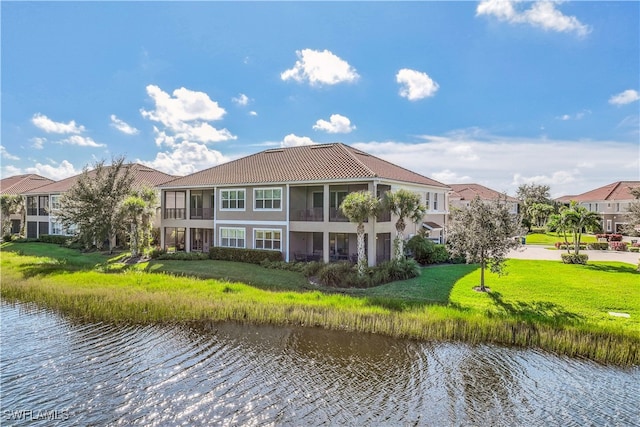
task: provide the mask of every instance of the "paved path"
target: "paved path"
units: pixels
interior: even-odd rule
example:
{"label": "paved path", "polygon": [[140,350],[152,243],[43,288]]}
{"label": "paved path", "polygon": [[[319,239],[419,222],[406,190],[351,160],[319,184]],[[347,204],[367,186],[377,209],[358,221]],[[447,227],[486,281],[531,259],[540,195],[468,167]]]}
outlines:
{"label": "paved path", "polygon": [[[542,245],[525,245],[519,249],[510,251],[506,258],[541,260],[561,260],[561,253],[566,253],[566,250],[551,250]],[[590,250],[581,250],[580,253],[584,253],[588,255],[590,261],[617,261],[637,265],[640,257],[639,253],[610,251]]]}

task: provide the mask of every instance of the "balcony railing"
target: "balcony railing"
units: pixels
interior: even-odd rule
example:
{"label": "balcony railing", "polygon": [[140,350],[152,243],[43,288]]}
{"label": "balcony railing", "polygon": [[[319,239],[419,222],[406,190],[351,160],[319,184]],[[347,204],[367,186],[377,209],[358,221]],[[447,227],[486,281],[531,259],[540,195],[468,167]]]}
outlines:
{"label": "balcony railing", "polygon": [[190,211],[190,219],[213,219],[214,217],[214,209],[212,208],[191,208]]}
{"label": "balcony railing", "polygon": [[184,208],[165,208],[164,213],[164,219],[186,219],[186,209]]}
{"label": "balcony railing", "polygon": [[36,208],[27,208],[27,215],[33,216],[38,214],[38,209]]}
{"label": "balcony railing", "polygon": [[292,210],[292,214],[290,219],[293,221],[324,221],[323,208],[313,208],[311,209],[306,209]]}

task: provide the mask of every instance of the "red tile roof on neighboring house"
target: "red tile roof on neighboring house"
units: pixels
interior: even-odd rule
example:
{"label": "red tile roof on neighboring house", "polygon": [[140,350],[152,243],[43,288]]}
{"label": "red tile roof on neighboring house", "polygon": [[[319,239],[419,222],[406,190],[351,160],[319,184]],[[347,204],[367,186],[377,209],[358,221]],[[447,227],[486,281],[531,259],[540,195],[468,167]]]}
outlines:
{"label": "red tile roof on neighboring house", "polygon": [[447,188],[444,184],[381,159],[341,143],[331,143],[285,148],[270,149],[173,180],[160,186],[163,187],[184,187],[191,186],[252,184],[267,183],[284,183],[381,178],[398,181]]}
{"label": "red tile roof on neighboring house", "polygon": [[[133,188],[139,188],[143,186],[155,187],[177,177],[164,173],[144,165],[134,163],[127,165],[132,169],[133,178]],[[38,188],[34,190],[25,192],[27,194],[49,194],[62,193],[68,191],[77,181],[82,174],[79,174]],[[95,170],[89,170],[89,176],[95,176]]]}
{"label": "red tile roof on neighboring house", "polygon": [[555,200],[566,203],[572,201],[581,202],[614,201],[620,201],[633,200],[635,197],[631,194],[630,190],[635,187],[640,187],[640,181],[618,181],[578,195],[561,197]]}
{"label": "red tile roof on neighboring house", "polygon": [[0,181],[0,194],[21,194],[54,182],[54,180],[35,174],[25,174],[23,175],[17,175],[5,178]]}
{"label": "red tile roof on neighboring house", "polygon": [[[476,197],[478,197],[482,200],[494,200],[504,196],[504,194],[479,184],[471,183],[467,184],[449,184],[453,191],[449,198],[460,198],[460,200],[472,200]],[[518,199],[507,195],[507,201],[514,202],[518,202]]]}

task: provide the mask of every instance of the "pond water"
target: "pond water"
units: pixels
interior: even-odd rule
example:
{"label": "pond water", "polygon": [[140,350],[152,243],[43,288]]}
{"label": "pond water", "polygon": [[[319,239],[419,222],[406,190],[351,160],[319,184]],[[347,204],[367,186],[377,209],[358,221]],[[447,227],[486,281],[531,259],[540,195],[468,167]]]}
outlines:
{"label": "pond water", "polygon": [[483,345],[473,346],[457,343],[429,343],[315,329],[219,324],[160,326],[128,326],[99,323],[80,323],[34,306],[2,302],[0,309],[1,329],[1,425],[260,425],[387,425],[391,426],[430,425],[623,426],[638,425],[640,401],[640,368],[616,368],[535,351]]}

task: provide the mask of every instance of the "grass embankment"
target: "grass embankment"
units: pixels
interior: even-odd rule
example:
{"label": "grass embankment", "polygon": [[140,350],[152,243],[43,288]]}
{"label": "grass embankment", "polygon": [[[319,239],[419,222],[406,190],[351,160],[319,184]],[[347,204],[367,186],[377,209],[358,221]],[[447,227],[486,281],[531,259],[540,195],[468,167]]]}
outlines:
{"label": "grass embankment", "polygon": [[[564,237],[562,233],[531,233],[526,235],[526,244],[546,245],[553,246],[557,242],[564,242]],[[581,238],[581,243],[593,243],[597,242],[597,238],[592,234],[583,234]],[[571,234],[567,234],[567,240],[571,243],[573,243],[573,237]]]}
{"label": "grass embankment", "polygon": [[[587,266],[569,265],[551,261],[509,260],[507,276],[487,275],[487,284],[493,291],[487,295],[471,290],[479,282],[479,271],[475,266],[457,265],[424,268],[421,277],[368,289],[328,290],[312,287],[297,273],[266,269],[252,265],[214,261],[156,261],[129,266],[117,262],[119,257],[111,258],[97,254],[81,255],[76,252],[46,244],[9,244],[2,244],[2,297],[7,300],[30,301],[86,320],[137,323],[209,321],[236,321],[272,324],[292,324],[381,334],[418,339],[457,340],[473,343],[489,342],[522,346],[533,346],[563,354],[623,365],[640,365],[640,276],[633,267],[620,263],[591,263]],[[216,276],[253,283],[253,286],[221,280],[189,277],[185,274],[196,274],[202,277]],[[629,314],[629,318],[610,316],[609,311]],[[158,274],[153,271],[165,271],[173,274]]]}

